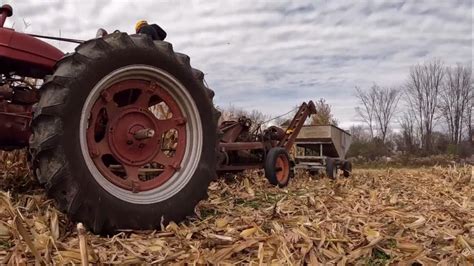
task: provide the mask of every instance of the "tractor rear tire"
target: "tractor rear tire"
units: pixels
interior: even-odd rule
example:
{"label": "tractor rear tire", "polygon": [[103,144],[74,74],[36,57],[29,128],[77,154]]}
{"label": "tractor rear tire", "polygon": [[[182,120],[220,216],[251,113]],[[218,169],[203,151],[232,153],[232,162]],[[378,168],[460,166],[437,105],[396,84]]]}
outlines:
{"label": "tractor rear tire", "polygon": [[[209,183],[216,175],[217,120],[220,114],[214,107],[212,100],[214,92],[205,86],[203,73],[191,67],[188,56],[174,52],[171,44],[163,41],[152,41],[147,35],[133,35],[117,32],[104,37],[90,40],[78,46],[73,54],[68,54],[57,63],[54,75],[46,80],[41,89],[42,94],[32,122],[33,135],[30,141],[30,151],[37,178],[45,185],[48,195],[55,200],[59,209],[68,214],[73,221],[82,222],[95,233],[109,234],[121,229],[157,229],[171,221],[179,221],[194,213],[194,209],[198,202],[206,197]],[[154,117],[150,106],[159,102],[167,104],[169,110],[164,121]],[[175,148],[163,148],[165,135],[174,130],[178,133]],[[153,165],[154,174],[149,175]]]}
{"label": "tractor rear tire", "polygon": [[283,148],[279,147],[275,147],[270,149],[266,157],[264,171],[265,169],[265,175],[269,182],[271,184],[275,186],[283,187],[287,186],[291,177],[293,172],[291,168],[291,164],[288,152]]}

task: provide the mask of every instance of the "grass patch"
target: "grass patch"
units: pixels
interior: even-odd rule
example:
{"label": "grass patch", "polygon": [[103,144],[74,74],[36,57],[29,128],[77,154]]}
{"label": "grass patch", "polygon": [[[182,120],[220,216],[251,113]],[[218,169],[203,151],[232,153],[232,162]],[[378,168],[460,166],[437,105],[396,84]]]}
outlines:
{"label": "grass patch", "polygon": [[206,208],[202,208],[204,209],[200,209],[200,212],[201,218],[205,220],[206,219],[210,217],[214,217],[219,215],[222,213],[215,209]]}
{"label": "grass patch", "polygon": [[390,260],[390,256],[384,252],[378,249],[374,249],[371,257],[367,258],[366,265],[371,266],[377,266],[388,265]]}

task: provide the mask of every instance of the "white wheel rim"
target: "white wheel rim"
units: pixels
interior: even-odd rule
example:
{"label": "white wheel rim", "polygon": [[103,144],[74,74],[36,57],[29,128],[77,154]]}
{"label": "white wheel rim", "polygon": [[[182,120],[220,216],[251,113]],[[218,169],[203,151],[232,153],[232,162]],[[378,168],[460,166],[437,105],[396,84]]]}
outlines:
{"label": "white wheel rim", "polygon": [[[175,195],[185,187],[189,182],[197,169],[200,160],[203,147],[203,134],[201,121],[197,107],[191,96],[184,86],[175,78],[170,74],[161,69],[145,65],[130,65],[116,70],[101,79],[94,87],[88,96],[82,108],[79,130],[80,130],[80,145],[82,154],[89,171],[97,183],[110,194],[124,201],[136,204],[150,204],[164,201]],[[90,112],[93,105],[100,96],[100,92],[113,84],[130,78],[148,80],[153,80],[159,84],[174,98],[187,120],[186,127],[186,138],[187,142],[184,155],[180,169],[165,183],[157,188],[136,193],[121,188],[113,184],[102,175],[90,157],[86,136]]]}

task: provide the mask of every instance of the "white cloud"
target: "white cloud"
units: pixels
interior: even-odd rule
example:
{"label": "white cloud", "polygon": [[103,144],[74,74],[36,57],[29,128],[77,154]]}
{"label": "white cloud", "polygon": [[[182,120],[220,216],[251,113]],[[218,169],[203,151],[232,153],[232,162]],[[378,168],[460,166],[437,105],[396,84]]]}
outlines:
{"label": "white cloud", "polygon": [[[168,40],[173,43],[175,50],[190,54],[193,66],[205,71],[207,81],[216,92],[216,103],[224,107],[231,102],[244,108],[261,110],[272,115],[283,113],[302,101],[323,97],[331,104],[336,116],[345,126],[354,121],[354,108],[357,104],[353,95],[355,86],[369,87],[373,82],[388,86],[398,86],[404,83],[410,65],[437,57],[449,65],[459,62],[472,65],[472,4],[471,0],[349,1],[293,1],[289,0],[269,1],[246,0],[242,1],[197,0],[165,1],[81,1],[77,0],[53,1],[30,1],[14,1],[15,28],[23,30],[22,18],[32,25],[25,31],[43,34],[58,35],[60,30],[62,37],[87,39],[94,36],[97,28],[103,27],[111,31],[116,29],[132,32],[135,21],[143,18],[160,24],[168,33]],[[60,43],[60,49],[72,50],[74,46]]]}

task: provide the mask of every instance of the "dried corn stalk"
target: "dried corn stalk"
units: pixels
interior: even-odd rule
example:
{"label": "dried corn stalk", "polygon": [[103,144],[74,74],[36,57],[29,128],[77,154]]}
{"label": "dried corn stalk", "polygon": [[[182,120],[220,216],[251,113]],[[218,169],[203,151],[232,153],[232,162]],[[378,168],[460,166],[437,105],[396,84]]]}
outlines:
{"label": "dried corn stalk", "polygon": [[218,180],[209,186],[209,198],[196,208],[197,216],[179,224],[172,223],[163,227],[163,231],[124,232],[108,238],[94,235],[80,236],[66,216],[56,210],[53,202],[47,199],[36,183],[26,183],[20,180],[30,179],[21,153],[2,153],[0,175],[3,191],[10,190],[12,194],[2,193],[0,199],[0,263],[22,264],[39,262],[63,264],[68,263],[155,263],[160,264],[181,263],[298,264],[345,264],[408,263],[417,262],[425,264],[443,263],[448,265],[457,264],[473,265],[474,259],[474,215],[473,186],[470,167],[410,169],[356,170],[353,178],[332,180],[301,174],[292,180],[288,188],[281,189],[270,186],[259,171],[249,172],[241,176]]}

